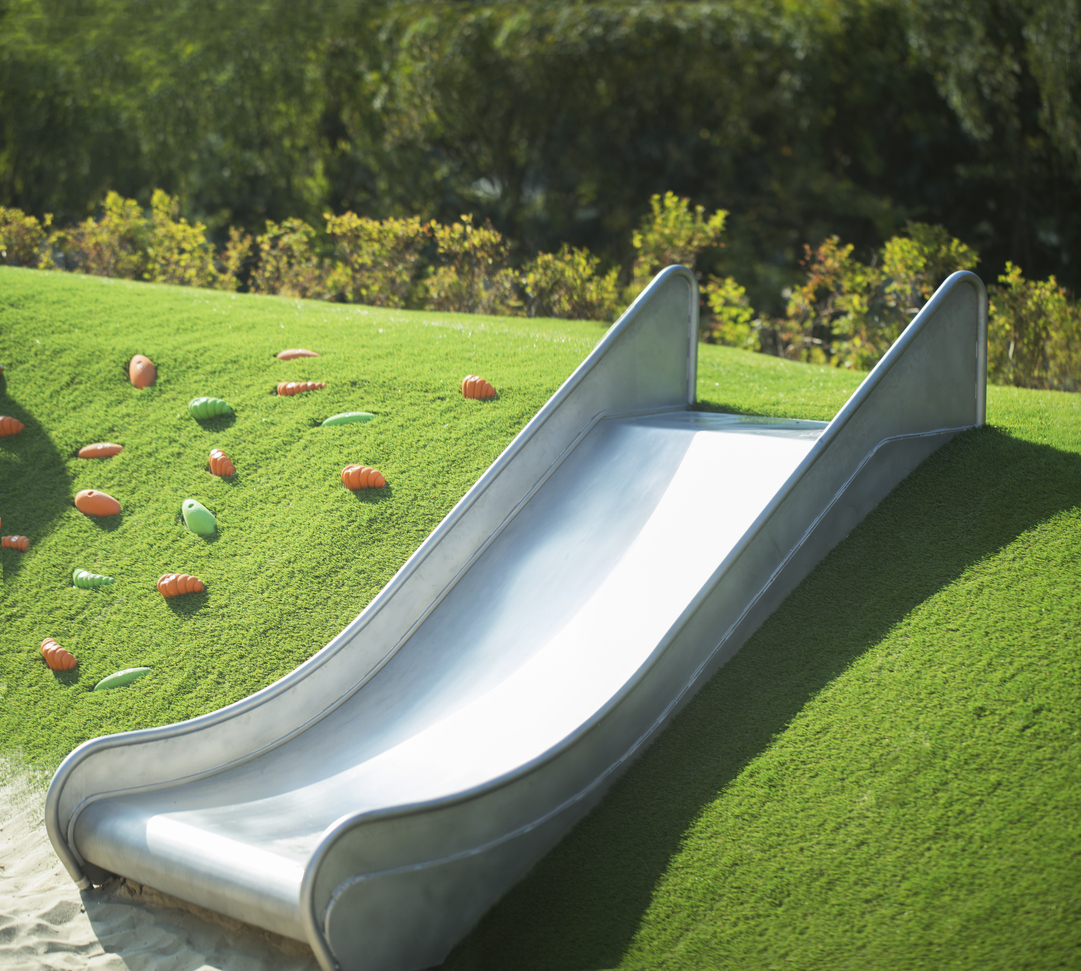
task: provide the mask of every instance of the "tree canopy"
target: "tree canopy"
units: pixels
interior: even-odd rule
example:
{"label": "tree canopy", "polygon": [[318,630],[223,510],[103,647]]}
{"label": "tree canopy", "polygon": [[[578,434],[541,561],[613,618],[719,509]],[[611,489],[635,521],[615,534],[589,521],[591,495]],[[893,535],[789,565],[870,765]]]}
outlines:
{"label": "tree canopy", "polygon": [[630,274],[632,229],[648,212],[650,196],[671,191],[728,216],[725,247],[712,253],[710,271],[737,277],[764,312],[781,313],[805,247],[837,233],[865,257],[912,220],[940,225],[981,253],[983,270],[993,278],[1010,259],[1032,277],[1053,274],[1074,290],[1081,282],[1081,0],[964,0],[945,6],[935,0],[576,2],[465,3],[263,0],[238,6],[207,0],[0,0],[0,204],[74,223],[98,211],[109,189],[148,205],[155,186],[179,197],[182,213],[223,237],[231,224],[255,232],[294,217],[319,226],[324,212],[453,220],[466,212],[504,233],[518,262],[565,245],[585,247]]}

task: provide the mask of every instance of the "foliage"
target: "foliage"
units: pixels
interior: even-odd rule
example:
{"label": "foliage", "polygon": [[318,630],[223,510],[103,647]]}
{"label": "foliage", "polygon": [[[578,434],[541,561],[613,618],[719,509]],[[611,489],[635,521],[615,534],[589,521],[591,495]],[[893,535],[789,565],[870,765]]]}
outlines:
{"label": "foliage", "polygon": [[47,232],[51,224],[52,215],[48,213],[40,223],[36,217],[24,213],[18,209],[10,209],[0,205],[0,264],[32,268],[41,266],[46,269],[52,263],[46,246]]}
{"label": "foliage", "polygon": [[467,214],[451,225],[432,224],[432,231],[441,263],[432,273],[427,282],[428,306],[433,310],[491,314],[515,314],[522,305],[516,293],[517,276],[508,266],[510,251],[509,243],[490,224],[480,227],[473,226],[472,214]]}
{"label": "foliage", "polygon": [[423,304],[423,289],[421,278],[424,250],[431,238],[431,227],[416,217],[378,221],[347,212],[340,216],[326,215],[328,235],[335,247],[335,264],[328,274],[327,285],[331,293],[340,294],[345,301],[385,307],[417,307]]}
{"label": "foliage", "polygon": [[784,320],[775,323],[764,337],[765,348],[786,357],[866,370],[877,362],[932,293],[954,271],[973,268],[978,259],[976,253],[941,227],[909,222],[905,235],[890,238],[869,265],[853,258],[853,244],[843,244],[837,236],[831,236],[814,249],[807,247],[804,262],[807,275],[804,283],[792,291]]}
{"label": "foliage", "polygon": [[711,316],[704,324],[702,338],[708,343],[717,343],[749,350],[760,350],[760,341],[758,331],[760,326],[745,289],[731,277],[719,278],[712,275],[702,289],[702,294]]}
{"label": "foliage", "polygon": [[288,218],[280,225],[268,219],[265,232],[256,238],[255,243],[258,249],[258,263],[251,276],[250,285],[251,293],[276,294],[293,297],[328,297],[327,277],[329,272],[327,260],[318,254],[314,245],[316,230],[299,218]]}
{"label": "foliage", "polygon": [[1081,308],[1057,282],[1054,276],[1045,281],[1026,281],[1020,268],[1010,262],[996,285],[989,288],[990,305],[988,343],[988,369],[990,381],[1023,387],[1077,392],[1081,389]]}
{"label": "foliage", "polygon": [[50,240],[62,253],[65,268],[74,269],[93,275],[127,279],[143,279],[148,267],[150,228],[148,221],[136,200],[123,198],[118,192],[111,191],[106,194],[101,219],[88,218],[72,228],[56,231]]}
{"label": "foliage", "polygon": [[601,276],[599,272],[601,260],[585,249],[571,247],[565,243],[557,254],[541,253],[523,267],[521,277],[526,296],[529,316],[586,320],[613,321],[619,312],[618,270],[613,268]]}
{"label": "foliage", "polygon": [[[239,287],[239,273],[251,247],[251,238],[235,229],[230,231],[229,242],[220,257],[206,237],[206,227],[201,223],[191,224],[179,215],[179,200],[160,189],[154,189],[149,217],[135,199],[126,199],[111,190],[107,195],[100,218],[89,218],[74,226],[54,231],[46,240],[47,250],[56,249],[65,268],[95,275],[144,280],[151,282],[235,290]],[[52,255],[47,252],[40,258],[51,266]]]}
{"label": "foliage", "polygon": [[215,284],[216,288],[233,291],[240,289],[243,284],[243,278],[250,259],[253,243],[251,236],[235,227],[230,227],[228,240],[220,256],[220,266],[218,278]]}
{"label": "foliage", "polygon": [[153,194],[145,278],[151,282],[204,287],[214,286],[218,281],[214,249],[205,237],[205,226],[201,223],[189,224],[187,220],[179,217],[179,201],[157,188]]}
{"label": "foliage", "polygon": [[678,264],[694,271],[702,251],[719,245],[728,213],[722,209],[707,218],[703,206],[697,204],[692,211],[689,199],[678,197],[669,190],[662,196],[655,194],[650,199],[650,213],[644,217],[632,236],[632,244],[636,252],[632,273],[631,291],[628,296],[631,300],[665,267]]}

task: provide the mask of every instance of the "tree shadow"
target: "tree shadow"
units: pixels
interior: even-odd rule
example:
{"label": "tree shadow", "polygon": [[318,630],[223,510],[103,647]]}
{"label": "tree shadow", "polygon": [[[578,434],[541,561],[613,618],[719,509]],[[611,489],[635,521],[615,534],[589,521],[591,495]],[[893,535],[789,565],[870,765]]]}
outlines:
{"label": "tree shadow", "polygon": [[7,549],[0,551],[4,580],[12,579],[21,570],[25,557],[31,555],[35,545],[50,535],[59,519],[71,506],[74,493],[64,458],[40,423],[14,399],[6,395],[0,386],[0,413],[16,418],[26,426],[18,435],[0,437],[0,525],[4,535],[26,535],[31,542],[28,553]]}
{"label": "tree shadow", "polygon": [[686,707],[589,814],[491,911],[449,957],[443,968],[563,971],[616,966],[627,950],[688,828],[750,761],[761,754],[812,698],[912,611],[975,564],[997,553],[1026,531],[1062,511],[1081,505],[1081,456],[1013,438],[992,427],[964,433],[928,458],[828,555]]}

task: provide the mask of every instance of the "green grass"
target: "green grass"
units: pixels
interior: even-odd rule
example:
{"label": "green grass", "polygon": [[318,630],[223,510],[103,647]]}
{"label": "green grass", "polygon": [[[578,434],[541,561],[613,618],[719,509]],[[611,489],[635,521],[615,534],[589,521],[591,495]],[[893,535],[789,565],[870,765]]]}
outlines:
{"label": "green grass", "polygon": [[[829,555],[583,821],[493,910],[449,958],[449,969],[730,968],[1081,968],[1081,396],[991,388],[988,427],[961,436],[932,456]],[[602,335],[596,325],[393,312],[0,269],[0,361],[7,367],[0,411],[27,422],[22,436],[0,439],[0,512],[4,532],[30,535],[30,552],[2,551],[4,582],[0,621],[0,752],[45,772],[85,737],[189,717],[242,697],[289,671],[350,621]],[[809,418],[831,418],[862,376],[703,346],[698,393],[704,407]],[[75,491],[93,486],[114,494],[125,506],[118,524],[95,524],[70,505]],[[389,477],[384,493],[354,497],[338,481],[339,468],[353,460],[377,466]],[[158,574],[176,569],[197,574],[209,583],[204,597],[165,602],[153,588]],[[180,502],[192,495],[220,517],[216,540],[199,540],[178,523]],[[189,398],[216,393],[234,404],[237,418],[201,426],[185,414]],[[37,650],[44,636],[55,636],[81,658],[72,675],[49,673]],[[136,351],[148,354],[159,367],[159,384],[139,393],[126,383],[126,362]],[[92,684],[117,668],[143,664],[155,671],[127,689],[94,694]],[[465,402],[456,387],[468,371],[488,376],[501,392],[495,403]],[[238,464],[237,482],[214,480],[203,467],[212,446],[223,447]],[[327,390],[288,400],[269,394],[282,378],[327,380]],[[72,458],[76,447],[97,440],[121,441],[127,451],[101,463]],[[116,586],[81,592],[69,584],[76,565],[117,576]],[[344,409],[376,412],[368,425],[320,430],[314,421]],[[324,352],[318,361],[277,362],[271,353],[298,344]]]}

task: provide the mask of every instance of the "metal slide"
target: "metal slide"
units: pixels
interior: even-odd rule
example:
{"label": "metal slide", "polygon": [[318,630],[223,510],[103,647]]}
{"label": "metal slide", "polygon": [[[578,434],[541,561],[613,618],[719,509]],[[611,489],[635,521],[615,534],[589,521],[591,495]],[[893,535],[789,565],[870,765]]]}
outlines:
{"label": "metal slide", "polygon": [[324,968],[406,971],[437,965],[491,905],[581,817],[678,709],[743,642],[822,557],[918,463],[957,432],[984,422],[987,297],[978,277],[958,272],[946,281],[831,423],[724,415],[694,411],[698,294],[693,274],[674,266],[661,273],[359,617],[317,655],[278,682],[234,705],[184,723],[94,739],[78,747],[60,766],[47,793],[47,829],[57,853],[81,888],[115,873],[241,920],[308,942]]}

